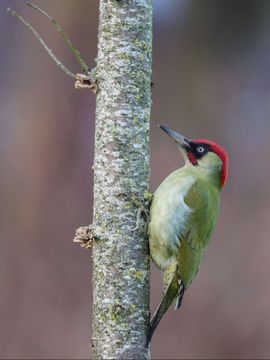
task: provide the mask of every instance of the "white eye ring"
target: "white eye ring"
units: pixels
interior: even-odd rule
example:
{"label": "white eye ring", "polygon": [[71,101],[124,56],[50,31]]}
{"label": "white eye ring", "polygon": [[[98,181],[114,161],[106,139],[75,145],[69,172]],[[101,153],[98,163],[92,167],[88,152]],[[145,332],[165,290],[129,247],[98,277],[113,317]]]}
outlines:
{"label": "white eye ring", "polygon": [[203,153],[204,151],[204,147],[200,146],[198,148],[197,146],[197,150],[199,153]]}

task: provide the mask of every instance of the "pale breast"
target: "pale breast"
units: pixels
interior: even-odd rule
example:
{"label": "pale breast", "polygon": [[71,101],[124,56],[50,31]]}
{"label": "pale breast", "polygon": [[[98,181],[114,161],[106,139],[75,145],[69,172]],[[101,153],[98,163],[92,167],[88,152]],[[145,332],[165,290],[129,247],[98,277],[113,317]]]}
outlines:
{"label": "pale breast", "polygon": [[151,209],[149,229],[150,241],[150,248],[153,259],[159,267],[163,269],[169,265],[173,261],[175,261],[175,255],[178,253],[180,245],[180,236],[185,233],[188,223],[189,218],[192,210],[185,204],[184,199],[191,186],[193,185],[195,178],[191,176],[182,176],[181,170],[178,170],[170,175],[159,187],[155,193],[153,202]]}

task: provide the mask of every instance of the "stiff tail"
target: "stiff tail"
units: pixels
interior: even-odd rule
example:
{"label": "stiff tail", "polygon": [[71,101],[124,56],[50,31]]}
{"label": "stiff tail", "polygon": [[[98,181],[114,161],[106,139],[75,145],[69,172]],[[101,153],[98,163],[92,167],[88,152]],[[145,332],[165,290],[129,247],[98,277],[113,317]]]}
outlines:
{"label": "stiff tail", "polygon": [[176,300],[175,306],[174,309],[176,310],[180,308],[182,303],[183,298],[185,290],[185,288],[183,282],[180,280],[178,280],[179,287],[178,290],[178,294]]}
{"label": "stiff tail", "polygon": [[175,298],[177,297],[176,303],[175,305],[175,309],[179,309],[181,305],[183,296],[184,294],[184,286],[182,282],[178,280],[176,274],[175,274],[170,283],[160,303],[151,320],[150,325],[150,330],[149,335],[147,341],[147,347],[151,341],[153,335],[159,323],[163,316],[166,312]]}

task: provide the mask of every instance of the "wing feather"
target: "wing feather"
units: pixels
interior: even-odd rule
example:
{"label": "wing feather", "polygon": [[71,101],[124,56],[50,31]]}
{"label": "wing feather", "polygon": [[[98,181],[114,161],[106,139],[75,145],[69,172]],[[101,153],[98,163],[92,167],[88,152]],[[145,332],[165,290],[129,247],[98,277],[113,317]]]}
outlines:
{"label": "wing feather", "polygon": [[216,222],[217,215],[219,203],[219,198],[218,193],[215,189],[208,186],[205,182],[198,179],[191,187],[187,193],[184,199],[185,203],[191,210],[189,221],[189,226],[187,230],[188,236],[186,236],[186,239],[191,248],[196,251],[199,251],[207,247],[213,230]]}
{"label": "wing feather", "polygon": [[187,290],[197,273],[203,258],[215,225],[219,203],[219,196],[217,191],[213,188],[209,187],[207,183],[199,179],[197,179],[187,193],[184,200],[187,205],[191,210],[190,214],[189,221],[185,235],[181,237],[180,241],[181,245],[178,256],[178,272],[179,276],[183,281]]}

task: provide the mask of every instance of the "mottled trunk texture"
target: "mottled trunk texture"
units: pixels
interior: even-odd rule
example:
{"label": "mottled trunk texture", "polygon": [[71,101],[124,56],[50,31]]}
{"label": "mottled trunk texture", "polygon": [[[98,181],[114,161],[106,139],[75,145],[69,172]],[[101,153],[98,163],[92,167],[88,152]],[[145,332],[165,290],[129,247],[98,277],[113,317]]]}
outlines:
{"label": "mottled trunk texture", "polygon": [[149,254],[147,237],[143,229],[134,231],[137,209],[128,199],[118,194],[130,194],[134,192],[142,199],[144,194],[149,188],[149,143],[151,92],[152,39],[152,0],[100,0],[100,10],[97,66],[95,74],[99,88],[97,95],[94,176],[94,213],[93,226],[98,237],[93,246],[93,323],[92,355],[94,359],[149,359],[148,350],[145,346],[147,333],[149,329]]}

